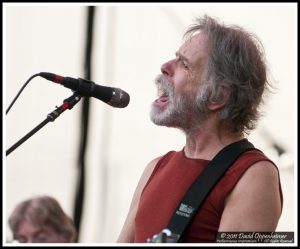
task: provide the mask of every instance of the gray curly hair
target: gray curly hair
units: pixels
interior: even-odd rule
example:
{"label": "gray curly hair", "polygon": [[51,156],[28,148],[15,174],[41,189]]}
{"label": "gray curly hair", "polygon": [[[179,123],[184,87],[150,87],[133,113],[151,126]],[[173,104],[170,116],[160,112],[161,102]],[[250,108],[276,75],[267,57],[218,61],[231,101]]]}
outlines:
{"label": "gray curly hair", "polygon": [[221,100],[224,96],[224,90],[228,92],[228,99],[225,105],[220,111],[219,116],[222,122],[225,122],[233,133],[248,133],[255,128],[256,123],[260,116],[258,108],[262,100],[263,93],[270,85],[267,79],[267,69],[264,54],[263,46],[257,37],[238,26],[226,26],[217,22],[218,21],[206,15],[202,18],[198,18],[197,23],[189,27],[184,36],[189,37],[198,32],[204,33],[207,37],[210,48],[203,81],[203,85],[201,97],[206,101],[216,101]]}

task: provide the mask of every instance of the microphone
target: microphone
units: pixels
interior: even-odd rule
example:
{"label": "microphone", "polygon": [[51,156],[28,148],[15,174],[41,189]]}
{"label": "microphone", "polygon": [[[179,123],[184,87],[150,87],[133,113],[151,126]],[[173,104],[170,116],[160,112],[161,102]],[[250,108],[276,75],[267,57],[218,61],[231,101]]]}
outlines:
{"label": "microphone", "polygon": [[69,77],[65,77],[51,73],[46,72],[42,72],[38,75],[50,81],[61,84],[67,88],[77,91],[81,95],[87,97],[94,97],[112,106],[112,107],[123,108],[129,104],[130,98],[129,94],[119,88],[115,88],[104,86],[98,85],[91,81],[79,78],[77,79]]}

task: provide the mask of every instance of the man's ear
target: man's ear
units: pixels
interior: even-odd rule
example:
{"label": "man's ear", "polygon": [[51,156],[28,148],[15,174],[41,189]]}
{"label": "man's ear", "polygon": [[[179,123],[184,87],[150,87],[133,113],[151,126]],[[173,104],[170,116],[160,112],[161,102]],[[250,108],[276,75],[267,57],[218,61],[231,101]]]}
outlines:
{"label": "man's ear", "polygon": [[220,87],[219,91],[213,95],[211,93],[211,95],[208,102],[208,109],[212,111],[221,109],[224,105],[225,106],[229,98],[230,92],[229,94],[229,89],[224,87]]}

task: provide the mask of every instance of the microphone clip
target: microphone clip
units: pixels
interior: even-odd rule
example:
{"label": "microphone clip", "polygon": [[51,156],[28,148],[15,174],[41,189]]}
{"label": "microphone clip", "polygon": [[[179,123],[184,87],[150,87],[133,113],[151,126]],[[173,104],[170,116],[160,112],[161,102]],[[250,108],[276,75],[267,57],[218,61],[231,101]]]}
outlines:
{"label": "microphone clip", "polygon": [[63,112],[68,109],[70,110],[80,101],[81,97],[81,95],[76,91],[75,91],[72,96],[71,96],[63,101],[63,104],[56,109],[52,112],[47,115],[47,119],[52,122]]}

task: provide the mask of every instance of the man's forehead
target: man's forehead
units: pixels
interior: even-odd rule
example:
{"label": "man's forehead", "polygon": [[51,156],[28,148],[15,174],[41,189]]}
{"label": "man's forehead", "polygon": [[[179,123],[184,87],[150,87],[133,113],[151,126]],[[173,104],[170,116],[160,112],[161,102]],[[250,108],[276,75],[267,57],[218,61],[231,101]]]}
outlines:
{"label": "man's forehead", "polygon": [[184,55],[188,57],[194,57],[198,55],[202,57],[203,56],[207,54],[208,44],[206,35],[203,33],[201,32],[193,36],[189,39],[180,47],[179,52]]}

